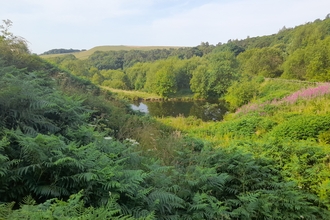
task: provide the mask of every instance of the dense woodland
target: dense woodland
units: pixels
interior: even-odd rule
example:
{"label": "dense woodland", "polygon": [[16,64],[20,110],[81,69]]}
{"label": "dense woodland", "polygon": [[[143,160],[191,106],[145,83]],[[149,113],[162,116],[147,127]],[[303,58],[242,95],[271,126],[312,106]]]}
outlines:
{"label": "dense woodland", "polygon": [[86,50],[73,49],[72,48],[70,49],[66,49],[60,48],[62,49],[53,49],[45,52],[41,55],[56,54],[71,53],[72,53],[84,51]]}
{"label": "dense woodland", "polygon": [[[10,31],[11,22],[6,19],[1,27],[0,46],[0,219],[238,219],[327,219],[330,215],[330,106],[329,64],[330,48],[330,18],[288,29],[283,28],[279,33],[269,36],[236,40],[214,46],[204,43],[196,47],[167,50],[141,51],[97,52],[85,60],[78,60],[73,55],[61,56],[45,60],[29,52],[25,39],[13,35]],[[196,98],[223,98],[230,103],[231,112],[221,122],[204,122],[195,118],[153,118],[131,109],[126,101],[119,99],[116,95],[101,89],[98,85],[117,88],[155,92],[164,97],[180,92],[194,93]]]}

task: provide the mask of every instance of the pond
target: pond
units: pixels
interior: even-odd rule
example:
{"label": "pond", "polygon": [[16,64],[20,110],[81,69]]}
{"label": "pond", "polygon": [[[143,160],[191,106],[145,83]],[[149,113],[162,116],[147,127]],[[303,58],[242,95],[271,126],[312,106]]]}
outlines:
{"label": "pond", "polygon": [[204,101],[196,100],[194,101],[138,101],[134,102],[131,106],[133,110],[137,110],[151,115],[157,117],[164,117],[171,116],[173,117],[182,116],[186,117],[190,116],[194,116],[203,120],[204,121],[211,121],[209,120],[217,121],[222,120],[223,116],[228,110],[226,107],[226,103],[222,101]]}

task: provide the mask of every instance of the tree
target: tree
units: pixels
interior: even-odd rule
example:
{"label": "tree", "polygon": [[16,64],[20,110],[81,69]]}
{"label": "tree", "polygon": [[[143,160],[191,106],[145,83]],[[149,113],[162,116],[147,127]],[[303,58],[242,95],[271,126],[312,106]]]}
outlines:
{"label": "tree", "polygon": [[132,89],[137,90],[141,90],[144,88],[146,81],[146,75],[150,67],[150,63],[141,63],[139,62],[130,67],[125,70],[128,80],[129,88]]}
{"label": "tree", "polygon": [[258,93],[258,87],[259,85],[254,81],[248,79],[248,78],[242,79],[243,80],[235,81],[228,89],[228,91],[225,97],[225,100],[230,103],[230,108],[233,110],[245,104],[246,104],[254,98]]}
{"label": "tree", "polygon": [[177,91],[177,83],[176,78],[175,67],[174,66],[177,59],[168,59],[166,60],[160,60],[150,64],[150,67],[146,74],[146,81],[144,89],[149,92],[158,94],[159,95],[163,97],[168,97],[173,94]]}
{"label": "tree", "polygon": [[251,76],[275,77],[280,77],[283,71],[282,66],[284,60],[283,51],[276,47],[265,47],[260,49],[256,48],[248,50],[240,54],[237,58],[240,63],[240,68],[242,73]]}
{"label": "tree", "polygon": [[193,92],[194,92],[196,97],[199,98],[208,98],[209,96],[209,89],[210,91],[209,82],[209,77],[210,73],[208,71],[208,67],[207,63],[203,63],[205,64],[200,65],[193,71],[191,80],[190,81],[190,87]]}
{"label": "tree", "polygon": [[192,77],[190,83],[191,89],[197,97],[208,99],[209,98],[219,98],[224,95],[228,88],[231,84],[233,80],[237,79],[237,62],[234,53],[227,51],[224,52],[214,53],[210,54],[205,58],[204,63],[196,68],[192,73]]}
{"label": "tree", "polygon": [[172,68],[167,68],[165,67],[156,72],[156,93],[161,96],[163,97],[167,97],[172,94],[176,92],[177,89],[176,80],[174,73],[171,69]]}
{"label": "tree", "polygon": [[106,86],[117,89],[126,89],[129,87],[127,86],[128,82],[127,75],[123,72],[119,70],[101,70],[100,73],[103,77],[104,80],[102,84],[104,86]]}
{"label": "tree", "polygon": [[15,65],[19,68],[30,68],[30,66],[29,62],[32,62],[32,67],[36,57],[30,56],[30,52],[27,45],[27,41],[23,38],[15,35],[9,31],[12,25],[12,21],[8,20],[3,20],[4,25],[0,25],[0,33],[1,31],[0,40],[0,58],[4,61],[6,65]]}
{"label": "tree", "polygon": [[27,45],[27,41],[23,38],[15,35],[9,31],[12,25],[12,21],[8,19],[7,20],[3,20],[4,25],[0,25],[1,34],[0,39],[0,41],[1,43],[6,45],[11,51],[17,55],[23,53],[29,53],[29,50]]}
{"label": "tree", "polygon": [[330,58],[330,37],[328,37],[323,40],[319,40],[314,44],[309,45],[306,47],[297,49],[294,53],[289,56],[283,65],[284,71],[283,78],[289,78],[302,80],[323,81],[330,81],[330,65],[328,61]]}

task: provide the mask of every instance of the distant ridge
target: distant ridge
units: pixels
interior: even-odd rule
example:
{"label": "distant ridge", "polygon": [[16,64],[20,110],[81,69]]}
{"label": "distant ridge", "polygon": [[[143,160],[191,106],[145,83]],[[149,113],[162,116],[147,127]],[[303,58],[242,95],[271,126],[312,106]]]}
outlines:
{"label": "distant ridge", "polygon": [[106,45],[104,46],[97,46],[92,48],[88,50],[78,52],[70,53],[52,54],[44,55],[40,55],[41,57],[46,58],[60,56],[65,55],[72,54],[77,57],[75,58],[82,59],[86,59],[95,52],[98,51],[111,51],[130,50],[145,50],[164,49],[169,49],[173,48],[174,49],[183,48],[179,46],[137,46],[117,45]]}

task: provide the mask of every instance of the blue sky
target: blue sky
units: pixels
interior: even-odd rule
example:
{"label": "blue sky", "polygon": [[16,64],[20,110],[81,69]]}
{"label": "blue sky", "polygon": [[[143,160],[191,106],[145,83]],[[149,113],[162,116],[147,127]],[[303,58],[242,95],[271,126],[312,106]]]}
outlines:
{"label": "blue sky", "polygon": [[1,20],[10,19],[13,23],[12,32],[16,35],[21,36],[28,40],[31,51],[38,54],[54,48],[60,48],[89,49],[96,46],[106,45],[167,46],[195,46],[207,41],[211,44],[224,43],[231,39],[244,39],[248,36],[253,37],[277,33],[283,26],[292,27],[319,19],[324,19],[326,15],[330,13],[330,0],[324,0],[197,0],[0,0],[1,5],[0,10]]}

